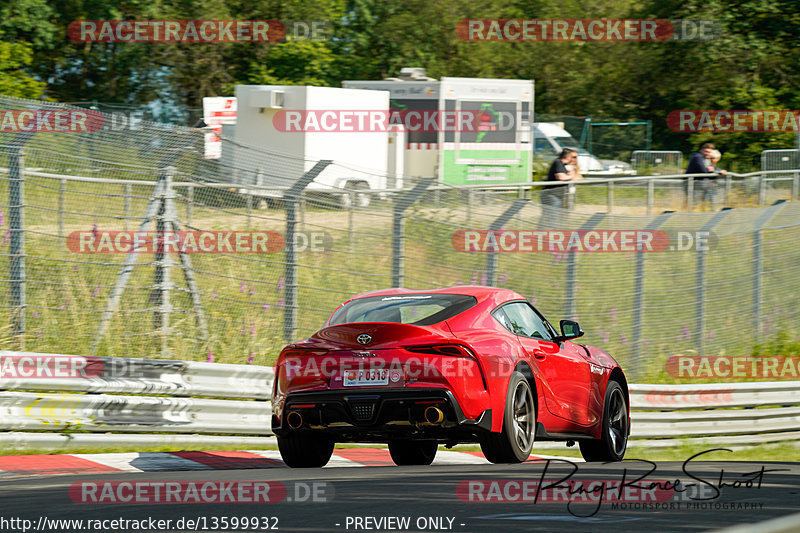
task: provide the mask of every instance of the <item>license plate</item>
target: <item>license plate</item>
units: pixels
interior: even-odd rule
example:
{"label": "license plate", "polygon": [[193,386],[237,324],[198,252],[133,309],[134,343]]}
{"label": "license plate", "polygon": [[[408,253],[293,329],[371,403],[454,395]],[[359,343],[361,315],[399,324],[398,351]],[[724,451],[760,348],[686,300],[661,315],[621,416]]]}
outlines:
{"label": "license plate", "polygon": [[370,370],[349,370],[344,372],[343,387],[353,386],[380,385],[387,385],[389,380],[388,371],[384,369],[376,370]]}

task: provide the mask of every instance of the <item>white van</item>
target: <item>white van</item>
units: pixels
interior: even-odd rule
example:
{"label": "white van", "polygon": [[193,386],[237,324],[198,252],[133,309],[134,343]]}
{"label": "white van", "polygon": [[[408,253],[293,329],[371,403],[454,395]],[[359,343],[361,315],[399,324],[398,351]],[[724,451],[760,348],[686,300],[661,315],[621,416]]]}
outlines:
{"label": "white van", "polygon": [[551,159],[558,156],[563,149],[570,148],[579,151],[578,163],[581,174],[591,176],[635,175],[635,173],[630,164],[622,161],[610,160],[601,160],[584,149],[580,148],[578,142],[563,128],[563,124],[559,123],[536,122],[532,125],[534,156],[538,159]]}

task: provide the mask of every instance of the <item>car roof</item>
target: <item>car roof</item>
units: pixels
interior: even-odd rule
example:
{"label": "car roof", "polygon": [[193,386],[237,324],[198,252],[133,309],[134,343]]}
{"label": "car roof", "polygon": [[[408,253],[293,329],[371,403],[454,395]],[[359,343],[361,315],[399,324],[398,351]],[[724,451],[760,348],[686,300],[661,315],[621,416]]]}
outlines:
{"label": "car roof", "polygon": [[352,297],[347,300],[348,302],[352,300],[369,297],[400,295],[427,294],[445,294],[466,295],[475,297],[479,303],[490,301],[496,305],[511,300],[526,299],[514,290],[495,287],[485,286],[471,286],[458,286],[435,289],[415,290],[404,288],[395,288],[378,290],[359,294]]}

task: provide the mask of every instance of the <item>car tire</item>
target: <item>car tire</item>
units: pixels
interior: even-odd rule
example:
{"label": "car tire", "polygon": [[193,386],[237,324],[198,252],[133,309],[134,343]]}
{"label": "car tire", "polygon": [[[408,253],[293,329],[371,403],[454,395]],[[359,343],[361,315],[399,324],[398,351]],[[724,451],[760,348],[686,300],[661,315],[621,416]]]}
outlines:
{"label": "car tire", "polygon": [[532,392],[529,383],[523,374],[515,371],[510,378],[503,420],[503,430],[499,433],[486,433],[480,441],[482,451],[487,460],[493,463],[519,463],[525,461],[530,455],[535,437],[536,419],[536,410]]}
{"label": "car tire", "polygon": [[330,459],[334,448],[334,441],[324,436],[309,434],[291,434],[277,438],[279,451],[283,460],[286,465],[292,468],[318,468],[326,465]]}
{"label": "car tire", "polygon": [[588,462],[615,462],[623,459],[627,446],[630,424],[627,403],[624,392],[620,384],[614,380],[610,380],[606,389],[602,425],[602,435],[600,439],[583,440],[579,441],[582,456]]}
{"label": "car tire", "polygon": [[434,440],[398,440],[391,440],[388,445],[391,457],[394,463],[399,466],[410,465],[428,465],[432,463],[435,457],[438,447],[438,442]]}

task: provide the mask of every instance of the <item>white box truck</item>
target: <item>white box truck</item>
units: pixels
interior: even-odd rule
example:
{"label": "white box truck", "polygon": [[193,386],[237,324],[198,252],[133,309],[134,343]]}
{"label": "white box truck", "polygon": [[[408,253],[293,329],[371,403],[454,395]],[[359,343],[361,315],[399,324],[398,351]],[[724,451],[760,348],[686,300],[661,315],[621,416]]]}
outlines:
{"label": "white box truck", "polygon": [[412,113],[471,113],[478,118],[476,128],[461,126],[449,127],[443,119],[443,127],[414,129],[415,123],[410,119],[407,128],[404,167],[407,175],[437,178],[439,183],[451,185],[516,183],[530,181],[532,160],[531,127],[534,97],[534,85],[532,80],[491,79],[443,77],[439,80],[427,77],[422,68],[403,68],[399,77],[376,81],[343,81],[344,88],[388,91],[391,96],[391,110],[403,116],[414,118]]}
{"label": "white box truck", "polygon": [[[327,159],[334,161],[305,189],[311,193],[334,195],[345,204],[355,195],[344,191],[384,189],[403,185],[390,178],[402,174],[402,168],[389,169],[390,133],[384,128],[359,127],[358,121],[387,111],[389,107],[389,92],[309,86],[237,85],[236,90],[238,109],[237,124],[232,128],[234,142],[223,146],[222,163],[231,168],[233,182],[241,186],[240,192],[253,195],[279,197],[319,161]],[[370,194],[357,194],[356,198],[361,207],[369,204]],[[230,135],[231,129],[225,128],[222,136]],[[254,184],[260,188],[247,189]]]}

